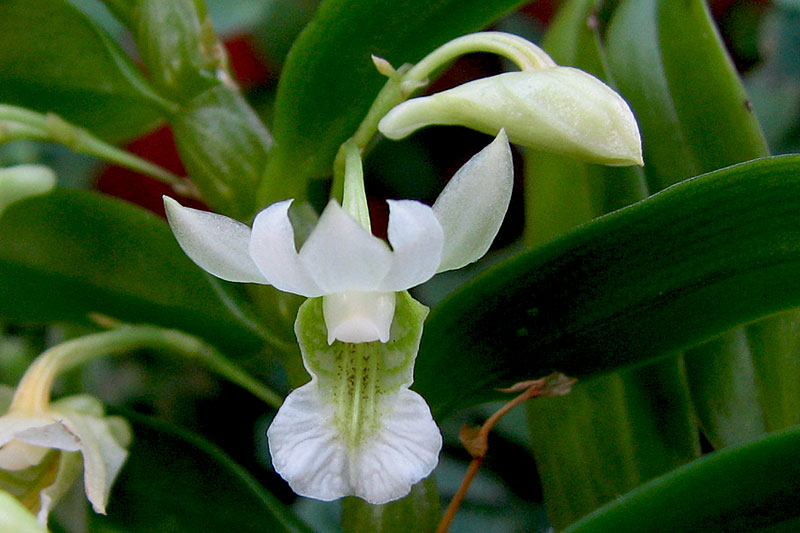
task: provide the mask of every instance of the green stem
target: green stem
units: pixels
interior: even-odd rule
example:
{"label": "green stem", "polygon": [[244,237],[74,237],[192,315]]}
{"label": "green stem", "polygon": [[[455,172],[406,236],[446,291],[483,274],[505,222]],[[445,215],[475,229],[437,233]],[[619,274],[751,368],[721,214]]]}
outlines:
{"label": "green stem", "polygon": [[58,345],[42,353],[31,365],[22,377],[9,410],[42,411],[48,407],[53,382],[58,375],[68,370],[99,357],[115,355],[142,348],[151,348],[198,360],[214,372],[247,390],[273,407],[279,407],[282,402],[280,396],[229,361],[214,348],[197,338],[182,332],[150,326],[123,326],[116,329],[74,339]]}
{"label": "green stem", "polygon": [[[389,74],[389,79],[379,93],[355,133],[348,142],[352,141],[359,150],[363,151],[375,136],[378,130],[378,123],[391,109],[408,99],[414,93],[427,85],[434,74],[462,55],[473,53],[492,53],[506,58],[523,70],[538,70],[556,65],[552,59],[539,47],[520,37],[502,32],[479,32],[452,40],[433,51],[414,66],[404,66],[395,71],[383,60],[375,58],[376,66],[380,71]],[[346,156],[345,142],[338,152],[334,163],[332,197],[342,199]]]}
{"label": "green stem", "polygon": [[113,146],[99,139],[86,130],[68,122],[56,115],[51,113],[44,115],[26,109],[8,105],[0,105],[0,143],[12,140],[25,139],[60,143],[77,152],[85,153],[147,175],[172,186],[178,193],[189,196],[197,196],[189,182],[148,161]]}

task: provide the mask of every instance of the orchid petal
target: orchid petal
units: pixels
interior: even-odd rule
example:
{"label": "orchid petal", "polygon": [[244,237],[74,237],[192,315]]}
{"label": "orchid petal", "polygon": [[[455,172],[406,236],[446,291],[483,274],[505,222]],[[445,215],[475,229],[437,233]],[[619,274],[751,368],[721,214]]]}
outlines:
{"label": "orchid petal", "polygon": [[218,214],[185,207],[165,195],[164,201],[168,222],[179,244],[186,254],[199,266],[211,274],[224,280],[236,282],[249,282],[265,284],[267,280],[250,257],[248,250],[251,231],[246,225],[227,217]]}
{"label": "orchid petal", "polygon": [[381,291],[401,291],[418,285],[430,279],[436,272],[440,264],[444,239],[444,232],[433,210],[428,206],[416,201],[410,200],[389,201],[390,213],[388,225],[388,237],[393,250],[393,262],[389,272],[381,283]]}
{"label": "orchid petal", "polygon": [[381,504],[407,495],[412,485],[430,474],[437,462],[442,440],[428,407],[419,395],[405,388],[383,398],[377,427],[363,437],[355,450],[345,443],[335,425],[333,407],[319,395],[316,382],[312,382],[292,392],[285,400],[268,431],[270,451],[276,471],[286,479],[297,494],[327,501],[350,495],[358,496],[373,504]]}
{"label": "orchid petal", "polygon": [[513,186],[513,165],[510,148],[505,132],[501,130],[495,140],[461,167],[449,182],[433,205],[433,209],[444,231],[444,245],[439,272],[460,268],[479,259],[487,252],[499,229],[508,208]]}
{"label": "orchid petal", "polygon": [[308,297],[322,296],[323,292],[310,276],[301,261],[295,248],[294,231],[288,213],[293,200],[286,200],[271,205],[260,212],[255,219],[249,248],[249,252],[253,260],[270,284],[280,290]]}
{"label": "orchid petal", "polygon": [[116,437],[119,432],[110,429],[108,424],[114,424],[114,417],[102,419],[70,413],[64,416],[62,423],[72,433],[79,444],[81,453],[83,457],[85,491],[88,499],[97,513],[105,514],[105,509],[112,484],[129,454],[123,445],[128,443],[118,441]]}
{"label": "orchid petal", "polygon": [[80,477],[83,467],[81,454],[77,452],[65,452],[59,454],[56,476],[51,485],[42,489],[39,494],[40,508],[37,517],[39,522],[46,525],[48,516],[53,507],[68,493],[70,488],[74,485],[76,480]]}
{"label": "orchid petal", "polygon": [[[33,415],[29,416],[12,414],[8,414],[0,418],[0,469],[14,471],[24,469],[39,463],[49,450],[49,446],[45,445],[43,447],[35,442],[30,442],[40,428],[47,428],[47,432],[53,434],[62,444],[64,435],[58,436],[58,429],[53,427],[55,423],[50,417]],[[19,438],[21,435],[28,439]],[[69,445],[68,438],[65,443]]]}
{"label": "orchid petal", "polygon": [[415,392],[404,388],[383,399],[381,425],[373,435],[363,441],[360,452],[350,466],[354,494],[373,504],[381,504],[407,495],[413,485],[428,476],[436,466],[442,445],[442,438],[424,399]]}
{"label": "orchid petal", "polygon": [[13,411],[0,417],[0,468],[8,470],[22,470],[39,465],[52,450],[62,451],[56,458],[58,462],[54,478],[49,478],[47,485],[36,488],[40,498],[39,520],[45,524],[49,511],[66,492],[83,470],[85,491],[96,512],[104,513],[111,485],[127,457],[126,447],[130,441],[130,428],[124,420],[118,417],[105,417],[101,402],[89,396],[77,395],[52,403],[46,410],[33,412]]}
{"label": "orchid petal", "polygon": [[320,288],[327,294],[352,291],[356,292],[376,290],[392,266],[392,253],[385,243],[370,233],[334,201],[330,201],[321,215],[317,225],[303,246],[299,254],[302,263]]}
{"label": "orchid petal", "polygon": [[267,432],[270,453],[275,470],[286,480],[297,494],[325,501],[330,501],[351,494],[349,479],[347,471],[348,461],[345,447],[339,444],[338,433],[333,421],[333,406],[321,400],[316,389],[316,384],[312,382],[292,391],[285,399]]}

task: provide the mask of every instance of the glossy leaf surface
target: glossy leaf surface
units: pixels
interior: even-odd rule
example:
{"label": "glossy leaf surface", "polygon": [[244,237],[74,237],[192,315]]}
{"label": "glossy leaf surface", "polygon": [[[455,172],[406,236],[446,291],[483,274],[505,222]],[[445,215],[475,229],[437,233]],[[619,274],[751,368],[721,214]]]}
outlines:
{"label": "glossy leaf surface", "polygon": [[[608,56],[622,92],[631,102],[640,119],[645,143],[646,173],[651,189],[658,190],[693,176],[747,160],[767,155],[767,148],[740,81],[704,2],[696,0],[669,2],[657,0],[627,0],[617,9],[608,30]],[[773,358],[771,352],[754,353],[746,331],[736,331],[685,353],[688,376],[701,425],[710,441],[717,447],[741,441],[761,434],[765,429],[759,396],[774,386],[758,383],[753,372],[753,357],[769,361],[769,366],[784,367],[785,359]],[[765,339],[783,339],[790,333],[777,323],[770,326],[762,324],[759,334]]]}
{"label": "glossy leaf surface", "polygon": [[738,325],[800,304],[800,215],[795,207],[800,200],[800,157],[785,156],[738,165],[690,180],[634,205],[587,224],[550,245],[524,253],[486,272],[435,307],[428,319],[418,359],[415,387],[439,415],[496,396],[492,389],[559,371],[584,379],[627,366],[641,364],[691,346]]}
{"label": "glossy leaf surface", "polygon": [[[696,458],[699,453],[699,439],[682,362],[677,355],[646,366],[577,384],[568,398],[549,398],[527,403],[530,436],[550,523],[557,528],[561,528],[646,481]],[[649,193],[640,167],[607,167],[534,153],[527,156],[528,171],[525,177],[528,244],[538,245],[563,233],[572,227],[644,198]],[[573,0],[562,5],[561,11],[551,24],[543,45],[558,63],[582,68],[612,84],[601,36],[597,0]]]}
{"label": "glossy leaf surface", "polygon": [[132,138],[156,125],[162,115],[162,105],[170,105],[153,92],[139,70],[112,39],[66,0],[4,0],[0,5],[0,41],[4,43],[0,51],[0,69],[3,79],[0,89],[0,101],[33,109],[40,112],[54,112],[107,140],[115,141]]}
{"label": "glossy leaf surface", "polygon": [[800,442],[800,429],[796,427],[717,452],[655,480],[620,498],[577,523],[568,529],[569,533],[661,531],[794,531],[800,523],[797,501],[800,496],[800,468],[795,458]]}
{"label": "glossy leaf surface", "polygon": [[151,214],[124,202],[94,193],[57,188],[49,194],[14,203],[0,219],[0,316],[12,320],[41,322],[70,320],[84,321],[89,313],[100,313],[128,322],[143,322],[186,330],[239,353],[257,349],[263,344],[257,333],[229,310],[206,275],[183,254],[164,221]]}

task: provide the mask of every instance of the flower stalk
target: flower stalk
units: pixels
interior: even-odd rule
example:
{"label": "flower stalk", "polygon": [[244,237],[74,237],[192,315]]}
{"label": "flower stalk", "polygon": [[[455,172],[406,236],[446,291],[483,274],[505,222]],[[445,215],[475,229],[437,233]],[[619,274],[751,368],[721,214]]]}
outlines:
{"label": "flower stalk", "polygon": [[99,357],[115,355],[143,348],[154,348],[200,361],[208,368],[223,377],[247,390],[273,407],[279,407],[282,402],[281,397],[228,360],[214,348],[195,337],[179,331],[149,326],[122,326],[112,330],[82,337],[60,344],[46,351],[33,362],[21,379],[9,410],[28,410],[35,411],[47,408],[53,383],[58,375]]}
{"label": "flower stalk", "polygon": [[198,194],[190,182],[171,173],[159,166],[107,143],[98,138],[85,129],[70,123],[52,113],[44,115],[30,110],[10,105],[0,104],[0,143],[16,140],[25,139],[59,143],[77,152],[88,154],[114,164],[122,166],[149,176],[169,185],[180,195],[197,198]]}

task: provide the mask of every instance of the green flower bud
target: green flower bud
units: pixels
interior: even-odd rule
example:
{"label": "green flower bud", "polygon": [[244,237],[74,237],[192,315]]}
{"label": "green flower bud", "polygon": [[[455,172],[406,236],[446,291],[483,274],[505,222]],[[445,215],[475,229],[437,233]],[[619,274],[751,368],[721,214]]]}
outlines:
{"label": "green flower bud", "polygon": [[476,80],[436,94],[409,100],[393,108],[379,123],[380,132],[392,139],[400,139],[423,127],[431,125],[462,125],[494,136],[504,127],[511,142],[521,145],[570,156],[589,162],[613,165],[643,164],[640,137],[636,120],[629,106],[617,93],[598,79],[580,70],[568,67],[553,66],[540,69],[506,73]]}

